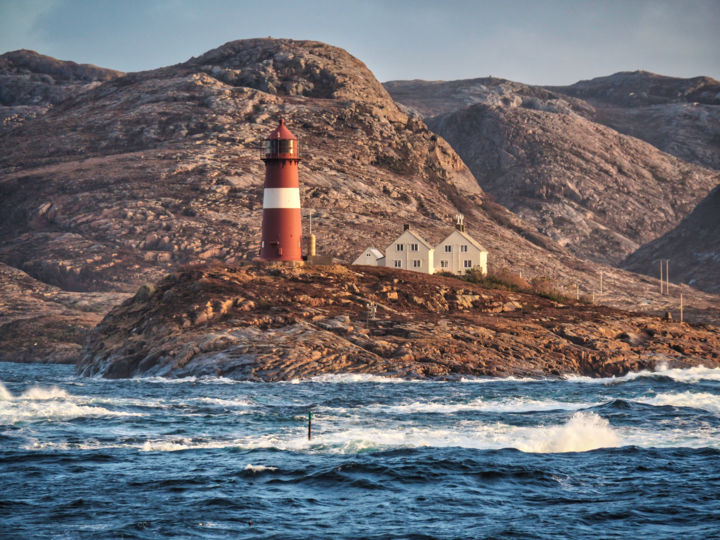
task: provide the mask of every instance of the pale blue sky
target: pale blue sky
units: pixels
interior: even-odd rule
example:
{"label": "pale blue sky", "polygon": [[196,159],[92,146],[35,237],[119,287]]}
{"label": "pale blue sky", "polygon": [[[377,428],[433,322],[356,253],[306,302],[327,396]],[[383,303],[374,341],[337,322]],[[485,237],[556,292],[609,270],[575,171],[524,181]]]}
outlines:
{"label": "pale blue sky", "polygon": [[459,79],[491,75],[532,84],[564,84],[621,71],[641,69],[679,77],[707,75],[720,79],[720,0],[537,0],[413,0],[358,1],[298,0],[247,1],[233,0],[0,0],[0,53],[25,47],[61,59],[128,71],[150,69],[180,62],[232,40],[267,36],[317,40],[341,47],[365,62],[381,81],[396,79]]}

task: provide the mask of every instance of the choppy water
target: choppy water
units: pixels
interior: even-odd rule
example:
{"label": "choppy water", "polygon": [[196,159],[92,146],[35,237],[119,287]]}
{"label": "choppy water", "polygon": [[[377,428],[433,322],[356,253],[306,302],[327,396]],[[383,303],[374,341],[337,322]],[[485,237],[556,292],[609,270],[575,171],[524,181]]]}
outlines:
{"label": "choppy water", "polygon": [[[701,368],[634,374],[618,379],[547,381],[523,380],[470,380],[455,382],[400,382],[376,377],[332,376],[296,383],[244,383],[223,379],[187,380],[147,379],[109,381],[76,377],[70,366],[0,364],[0,537],[125,538],[187,537],[338,538],[720,538],[720,370]],[[313,440],[307,441],[307,411],[313,412]]]}

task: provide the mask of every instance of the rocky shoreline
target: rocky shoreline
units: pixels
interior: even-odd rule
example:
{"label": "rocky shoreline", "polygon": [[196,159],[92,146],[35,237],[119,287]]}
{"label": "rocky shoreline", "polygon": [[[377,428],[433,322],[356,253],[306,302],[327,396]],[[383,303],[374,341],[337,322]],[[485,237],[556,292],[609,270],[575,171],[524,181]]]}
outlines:
{"label": "rocky shoreline", "polygon": [[[517,376],[548,377],[572,374],[611,376],[666,365],[670,367],[720,366],[720,326],[665,321],[652,316],[501,289],[490,289],[455,278],[373,267],[323,266],[298,266],[260,263],[234,266],[211,265],[187,267],[169,275],[154,285],[143,285],[134,296],[110,311],[90,334],[77,365],[78,374],[114,378],[142,376],[223,376],[243,380],[276,381],[306,378],[326,373],[360,373],[411,378],[449,378],[465,376]],[[375,319],[370,316],[369,304],[376,305]]]}

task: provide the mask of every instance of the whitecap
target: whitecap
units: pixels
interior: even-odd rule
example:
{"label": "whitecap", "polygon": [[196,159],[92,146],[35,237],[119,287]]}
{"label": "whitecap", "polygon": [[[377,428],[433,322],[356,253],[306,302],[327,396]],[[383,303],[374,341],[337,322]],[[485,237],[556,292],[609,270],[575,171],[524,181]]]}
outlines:
{"label": "whitecap", "polygon": [[278,469],[277,467],[271,466],[257,465],[247,464],[244,469],[244,470],[254,472],[273,471],[277,471]]}
{"label": "whitecap", "polygon": [[389,383],[393,384],[402,383],[413,383],[434,382],[424,379],[407,379],[395,377],[367,374],[340,373],[336,374],[324,374],[303,379],[303,378],[292,379],[290,382],[294,384],[309,382],[329,383],[340,384],[363,383]]}
{"label": "whitecap", "polygon": [[620,446],[620,438],[615,430],[610,425],[608,420],[592,412],[576,412],[565,424],[558,426],[546,426],[529,429],[526,435],[519,440],[515,447],[523,452],[540,453],[583,452],[603,448]]}
{"label": "whitecap", "polygon": [[58,387],[43,387],[35,386],[28,389],[18,396],[13,396],[3,385],[0,390],[3,398],[0,402],[0,424],[14,424],[18,422],[23,422],[41,420],[64,420],[83,417],[106,416],[143,416],[139,413],[133,413],[125,411],[115,411],[104,408],[82,404],[79,398]]}
{"label": "whitecap", "polygon": [[640,403],[648,404],[658,406],[667,406],[684,407],[700,409],[715,413],[720,413],[720,396],[704,392],[689,392],[661,393],[651,397],[641,397],[634,400]]}
{"label": "whitecap", "polygon": [[484,400],[480,398],[463,403],[431,402],[413,402],[396,405],[372,404],[365,407],[369,412],[378,413],[412,414],[423,413],[436,413],[451,414],[457,412],[470,411],[508,413],[518,413],[560,410],[579,410],[593,407],[603,404],[598,402],[564,402],[553,400],[538,400],[519,397],[517,398],[507,398],[499,400]]}
{"label": "whitecap", "polygon": [[695,383],[701,381],[720,381],[720,368],[708,368],[704,366],[697,366],[689,368],[667,368],[666,364],[660,364],[654,371],[644,370],[637,372],[630,372],[623,376],[617,377],[593,378],[593,377],[574,375],[568,375],[563,379],[569,382],[611,384],[621,382],[632,381],[641,378],[652,378],[660,376],[670,378],[678,382],[687,383]]}

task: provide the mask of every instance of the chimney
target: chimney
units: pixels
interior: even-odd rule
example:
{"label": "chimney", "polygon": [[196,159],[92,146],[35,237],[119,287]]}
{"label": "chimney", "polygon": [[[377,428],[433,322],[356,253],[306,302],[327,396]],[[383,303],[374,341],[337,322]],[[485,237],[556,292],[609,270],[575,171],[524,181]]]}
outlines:
{"label": "chimney", "polygon": [[455,215],[456,222],[455,227],[458,231],[463,232],[465,231],[464,220],[464,215],[460,214]]}

